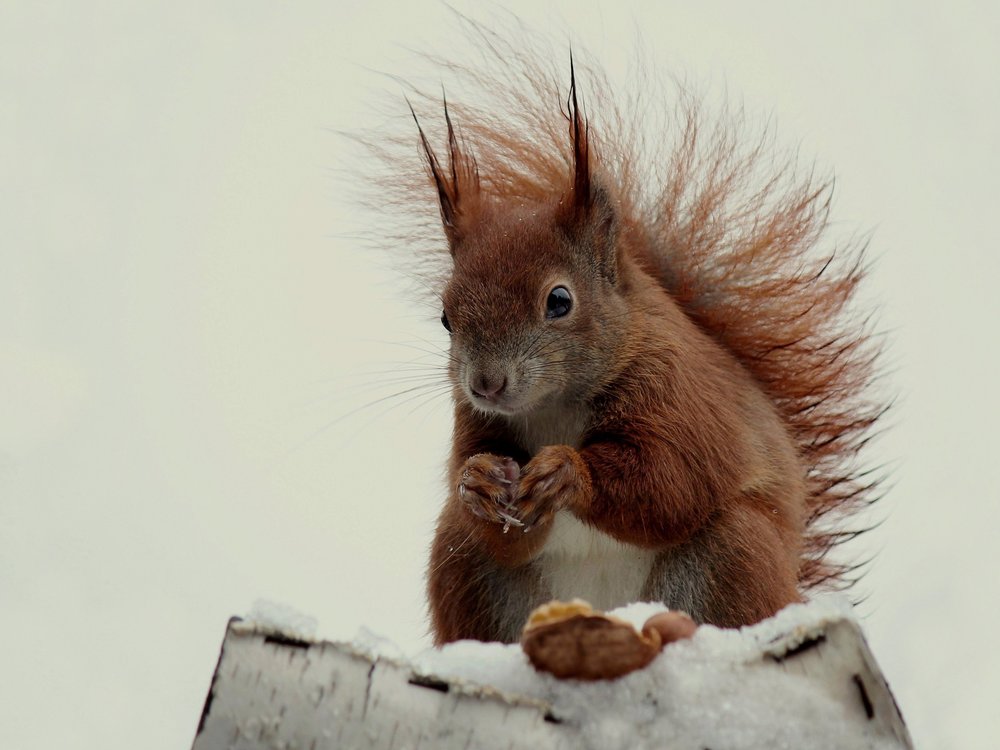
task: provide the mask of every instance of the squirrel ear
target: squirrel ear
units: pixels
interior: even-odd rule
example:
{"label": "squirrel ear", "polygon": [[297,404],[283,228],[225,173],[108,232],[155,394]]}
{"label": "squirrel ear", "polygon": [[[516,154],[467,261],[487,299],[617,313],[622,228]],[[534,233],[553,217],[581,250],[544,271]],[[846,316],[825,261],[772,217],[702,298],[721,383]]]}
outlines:
{"label": "squirrel ear", "polygon": [[563,225],[571,239],[594,265],[598,273],[612,283],[616,282],[618,274],[618,253],[617,248],[618,218],[610,195],[600,184],[592,184],[590,189],[591,199],[585,212],[573,211],[573,221]]}
{"label": "squirrel ear", "polygon": [[446,98],[442,97],[447,128],[449,154],[448,173],[444,172],[420,124],[412,105],[406,100],[417,127],[427,164],[438,193],[442,223],[453,254],[455,244],[461,236],[464,221],[468,216],[472,207],[470,203],[478,199],[480,183],[477,163],[473,157],[462,153],[448,110]]}
{"label": "squirrel ear", "polygon": [[590,160],[589,124],[581,112],[578,102],[572,53],[570,57],[571,77],[570,90],[567,102],[570,136],[573,153],[573,176],[572,195],[564,202],[563,225],[569,234],[591,252],[599,272],[613,282],[617,279],[616,239],[617,229],[617,219],[610,195],[601,185],[592,179]]}

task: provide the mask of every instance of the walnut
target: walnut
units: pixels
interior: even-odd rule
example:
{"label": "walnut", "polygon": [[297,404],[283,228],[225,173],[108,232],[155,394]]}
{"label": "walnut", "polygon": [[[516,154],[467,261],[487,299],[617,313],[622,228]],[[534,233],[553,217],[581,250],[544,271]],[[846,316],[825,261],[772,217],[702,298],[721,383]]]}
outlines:
{"label": "walnut", "polygon": [[584,601],[574,600],[568,603],[553,601],[541,606],[532,612],[522,634],[521,645],[536,669],[548,672],[561,679],[597,680],[614,679],[646,666],[660,651],[664,644],[692,636],[697,626],[685,613],[666,611],[649,618],[640,633],[630,623],[594,610]]}

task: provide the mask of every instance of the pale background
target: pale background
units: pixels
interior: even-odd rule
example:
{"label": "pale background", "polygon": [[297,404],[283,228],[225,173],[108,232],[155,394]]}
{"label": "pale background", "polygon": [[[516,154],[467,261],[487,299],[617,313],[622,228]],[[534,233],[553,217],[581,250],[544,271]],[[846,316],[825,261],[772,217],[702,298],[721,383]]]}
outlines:
{"label": "pale background", "polygon": [[[349,639],[363,623],[413,651],[423,645],[423,563],[441,490],[449,427],[445,400],[353,410],[393,390],[392,375],[366,376],[445,341],[433,311],[405,299],[385,260],[343,234],[357,216],[336,176],[347,146],[331,129],[365,127],[368,98],[394,86],[363,68],[408,73],[413,60],[404,43],[449,52],[449,11],[436,2],[34,3],[0,3],[0,660],[0,748],[184,748],[192,739],[228,616],[246,612],[257,597],[283,601],[319,618],[321,635]],[[781,137],[838,174],[838,227],[874,231],[875,270],[866,293],[882,305],[882,325],[891,331],[890,381],[903,397],[875,458],[895,461],[895,486],[876,514],[885,521],[857,552],[878,554],[862,588],[870,596],[862,609],[870,639],[921,748],[990,748],[1000,735],[998,622],[997,321],[1000,94],[1000,14],[993,3],[658,3],[510,2],[517,14],[565,39],[562,22],[600,59],[619,65],[639,25],[660,64],[727,89],[775,121]],[[490,9],[459,2],[459,6],[487,19]]]}

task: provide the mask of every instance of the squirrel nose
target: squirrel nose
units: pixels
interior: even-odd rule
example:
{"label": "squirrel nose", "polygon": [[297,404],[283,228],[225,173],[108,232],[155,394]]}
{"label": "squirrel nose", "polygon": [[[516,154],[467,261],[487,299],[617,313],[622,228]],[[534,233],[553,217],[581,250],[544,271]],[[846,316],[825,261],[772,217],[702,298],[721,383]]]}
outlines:
{"label": "squirrel nose", "polygon": [[507,379],[505,374],[495,375],[487,375],[482,372],[474,376],[470,386],[472,391],[477,396],[489,400],[495,400],[501,396],[507,387]]}

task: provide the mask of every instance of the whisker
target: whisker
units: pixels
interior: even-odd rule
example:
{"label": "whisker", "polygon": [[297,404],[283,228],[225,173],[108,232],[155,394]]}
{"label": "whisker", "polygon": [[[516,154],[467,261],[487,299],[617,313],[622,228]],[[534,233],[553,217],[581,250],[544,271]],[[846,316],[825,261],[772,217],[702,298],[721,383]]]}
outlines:
{"label": "whisker", "polygon": [[[307,398],[292,405],[289,410],[297,414],[313,409],[322,404],[348,399],[352,399],[360,395],[375,393],[391,387],[411,384],[415,387],[420,387],[448,383],[446,373],[437,372],[400,374],[396,377],[339,385],[328,392]],[[392,397],[391,393],[386,397]]]}
{"label": "whisker", "polygon": [[[436,398],[449,392],[451,388],[451,383],[425,383],[398,391],[376,399],[355,408],[337,417],[311,433],[288,450],[285,455],[287,457],[301,449],[346,420],[368,410],[396,399],[404,398],[401,402],[389,404],[389,408],[384,409],[376,414],[375,418],[382,417],[393,408],[404,405],[414,398],[428,395]],[[355,431],[355,435],[374,420],[370,420],[360,429]]]}

